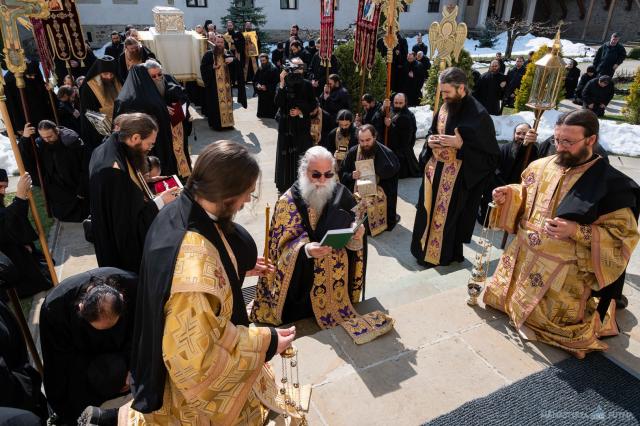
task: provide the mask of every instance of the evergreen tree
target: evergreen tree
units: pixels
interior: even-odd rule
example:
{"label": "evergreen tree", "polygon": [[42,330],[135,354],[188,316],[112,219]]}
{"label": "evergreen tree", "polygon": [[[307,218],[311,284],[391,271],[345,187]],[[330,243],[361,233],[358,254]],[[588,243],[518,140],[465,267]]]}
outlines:
{"label": "evergreen tree", "polygon": [[636,72],[634,80],[630,87],[629,91],[629,95],[625,99],[627,106],[623,109],[623,113],[627,121],[632,124],[640,124],[640,66]]}
{"label": "evergreen tree", "polygon": [[[361,76],[359,72],[356,72],[356,65],[353,61],[354,41],[352,40],[337,47],[334,52],[340,66],[340,76],[343,83],[351,96],[351,102],[354,114],[360,110],[360,101],[359,97]],[[376,51],[374,66],[369,77],[368,70],[365,79],[365,88],[364,93],[371,93],[378,101],[384,98],[386,86],[386,66],[380,54]]]}
{"label": "evergreen tree", "polygon": [[259,48],[261,52],[266,52],[266,34],[260,29],[266,24],[267,20],[266,15],[262,13],[263,9],[262,7],[257,7],[253,6],[254,0],[230,0],[230,5],[227,10],[228,14],[221,18],[221,22],[224,29],[223,32],[226,32],[226,22],[229,20],[234,23],[236,30],[240,31],[244,31],[244,24],[248,21],[252,23],[257,34],[258,40],[260,44]]}

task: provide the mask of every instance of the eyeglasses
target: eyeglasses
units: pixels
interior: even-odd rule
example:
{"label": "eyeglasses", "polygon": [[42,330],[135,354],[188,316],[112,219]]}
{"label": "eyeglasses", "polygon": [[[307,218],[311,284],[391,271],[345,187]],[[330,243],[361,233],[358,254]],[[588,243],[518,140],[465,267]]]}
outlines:
{"label": "eyeglasses", "polygon": [[318,171],[314,171],[311,173],[311,177],[314,179],[320,179],[324,174],[324,176],[326,179],[330,179],[334,177],[335,173],[330,171],[329,171],[322,173]]}
{"label": "eyeglasses", "polygon": [[561,140],[554,138],[554,143],[559,146],[561,145],[567,147],[571,147],[580,142],[588,138],[588,136],[575,141],[563,140]]}
{"label": "eyeglasses", "polygon": [[164,73],[160,72],[159,73],[152,75],[151,74],[151,78],[155,80],[155,79],[159,79],[162,78],[163,74]]}

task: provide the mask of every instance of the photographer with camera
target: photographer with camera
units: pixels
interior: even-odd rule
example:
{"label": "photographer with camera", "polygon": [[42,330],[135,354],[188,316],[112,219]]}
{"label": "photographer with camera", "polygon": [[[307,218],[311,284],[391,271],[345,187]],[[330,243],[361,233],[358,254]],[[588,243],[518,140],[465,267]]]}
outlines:
{"label": "photographer with camera", "polygon": [[284,193],[293,183],[297,177],[297,166],[299,157],[305,153],[307,149],[312,146],[310,113],[317,107],[317,101],[313,94],[313,88],[310,82],[304,78],[304,62],[299,58],[293,58],[287,61],[280,75],[280,82],[276,90],[275,103],[279,109],[278,118],[279,123],[276,159],[275,182],[279,192]]}

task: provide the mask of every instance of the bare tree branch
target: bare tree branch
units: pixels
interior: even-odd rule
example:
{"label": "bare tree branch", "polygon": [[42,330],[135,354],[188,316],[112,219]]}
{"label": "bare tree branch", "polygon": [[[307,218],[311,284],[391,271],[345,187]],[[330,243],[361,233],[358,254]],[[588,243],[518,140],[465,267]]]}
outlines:
{"label": "bare tree branch", "polygon": [[505,59],[510,59],[515,42],[517,38],[532,33],[538,36],[551,36],[555,34],[557,30],[568,24],[567,22],[560,21],[557,25],[552,24],[548,21],[540,22],[528,22],[523,19],[512,19],[509,21],[503,21],[496,18],[492,18],[487,21],[487,26],[495,29],[496,33],[506,32],[507,36],[507,44],[505,52]]}

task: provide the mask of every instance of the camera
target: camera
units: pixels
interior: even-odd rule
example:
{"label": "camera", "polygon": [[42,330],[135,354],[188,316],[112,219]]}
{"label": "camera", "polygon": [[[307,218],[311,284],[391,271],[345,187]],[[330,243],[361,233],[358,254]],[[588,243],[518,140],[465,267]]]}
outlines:
{"label": "camera", "polygon": [[304,69],[304,64],[299,64],[293,63],[289,60],[288,59],[283,67],[283,70],[290,74],[300,69]]}

